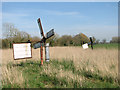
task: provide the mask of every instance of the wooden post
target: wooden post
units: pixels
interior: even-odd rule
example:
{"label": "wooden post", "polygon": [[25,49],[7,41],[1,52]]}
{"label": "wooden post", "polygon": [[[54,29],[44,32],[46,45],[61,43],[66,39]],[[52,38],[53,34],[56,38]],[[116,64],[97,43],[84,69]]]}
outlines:
{"label": "wooden post", "polygon": [[41,60],[41,65],[43,65],[43,48],[42,44],[40,48]]}

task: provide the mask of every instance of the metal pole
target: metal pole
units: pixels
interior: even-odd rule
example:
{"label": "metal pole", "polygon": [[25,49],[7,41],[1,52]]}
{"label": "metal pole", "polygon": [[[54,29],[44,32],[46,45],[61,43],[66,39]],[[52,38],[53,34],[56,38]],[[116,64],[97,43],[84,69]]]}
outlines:
{"label": "metal pole", "polygon": [[90,37],[91,44],[91,48],[93,51],[93,42],[92,37]]}
{"label": "metal pole", "polygon": [[49,43],[46,43],[45,46],[45,61],[48,62],[49,62]]}
{"label": "metal pole", "polygon": [[43,65],[43,49],[42,44],[40,48],[41,60],[41,65]]}

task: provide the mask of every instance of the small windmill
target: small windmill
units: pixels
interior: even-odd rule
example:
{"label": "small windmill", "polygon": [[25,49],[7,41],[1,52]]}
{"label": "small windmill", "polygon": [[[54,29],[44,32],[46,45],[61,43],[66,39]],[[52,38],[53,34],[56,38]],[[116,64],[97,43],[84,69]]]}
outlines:
{"label": "small windmill", "polygon": [[96,43],[93,43],[93,37],[91,36],[89,37],[90,41],[89,43],[86,43],[82,45],[83,49],[87,49],[90,44],[91,46],[92,51],[93,49],[93,45]]}
{"label": "small windmill", "polygon": [[41,41],[40,41],[36,43],[35,43],[33,47],[34,47],[34,49],[40,48],[41,64],[42,66],[43,64],[43,47],[45,47],[45,53],[45,57],[47,61],[49,59],[49,55],[48,48],[47,49],[46,47],[50,46],[49,45],[48,43],[46,46],[46,40],[53,36],[54,34],[54,29],[53,29],[46,33],[46,35],[44,35],[44,34],[41,22],[40,18],[37,19],[39,20],[37,20],[40,31],[41,37],[42,37]]}

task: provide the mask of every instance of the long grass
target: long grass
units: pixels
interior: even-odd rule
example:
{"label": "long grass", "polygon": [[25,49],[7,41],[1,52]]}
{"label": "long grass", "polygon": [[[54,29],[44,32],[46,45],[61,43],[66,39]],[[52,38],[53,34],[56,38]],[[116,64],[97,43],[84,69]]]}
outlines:
{"label": "long grass", "polygon": [[31,88],[37,88],[35,87],[44,88],[114,88],[119,87],[117,78],[118,76],[118,50],[115,48],[110,49],[102,48],[96,48],[93,50],[90,49],[84,50],[80,47],[50,47],[50,61],[51,62],[47,63],[44,62],[43,66],[40,66],[40,58],[39,49],[33,49],[32,52],[33,57],[31,59],[17,60],[18,61],[13,60],[13,56],[12,51],[11,49],[2,50],[2,67],[2,77],[2,84],[4,88],[8,87],[9,88],[19,87],[24,88],[22,87]]}
{"label": "long grass", "polygon": [[112,49],[118,49],[118,43],[112,43],[108,44],[96,44],[94,45],[94,49],[99,48]]}
{"label": "long grass", "polygon": [[[5,75],[7,74],[3,73],[3,79],[2,84],[3,82],[3,88],[14,88],[18,87],[25,88],[118,88],[119,86],[116,78],[109,76],[101,75],[100,72],[95,72],[88,70],[87,70],[84,68],[79,69],[79,70],[74,66],[73,61],[66,61],[64,60],[60,62],[61,61],[56,60],[52,60],[48,63],[44,63],[44,65],[42,66],[40,66],[40,62],[38,61],[30,61],[22,62],[18,64],[9,64],[7,68],[7,69],[9,72],[5,72],[9,75]],[[12,74],[11,75],[11,70],[14,70],[14,73]],[[21,72],[16,72],[16,71],[20,71]],[[10,68],[11,68],[9,71],[8,69]]]}

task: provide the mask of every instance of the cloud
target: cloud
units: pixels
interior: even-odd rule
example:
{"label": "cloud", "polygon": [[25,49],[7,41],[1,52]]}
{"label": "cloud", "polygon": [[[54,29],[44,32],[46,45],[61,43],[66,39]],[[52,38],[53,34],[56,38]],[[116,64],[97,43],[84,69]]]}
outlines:
{"label": "cloud", "polygon": [[58,15],[58,16],[62,15],[60,16],[64,15],[62,16],[66,15],[66,16],[70,15],[74,15],[78,16],[76,15],[82,16],[80,12],[74,11],[66,11],[52,10],[40,9],[35,9],[37,10],[33,9],[32,9],[30,10],[22,10],[22,12],[26,12],[30,14],[35,14],[33,13],[39,14],[40,13],[46,15]]}
{"label": "cloud", "polygon": [[3,17],[7,18],[8,17],[22,17],[29,16],[27,14],[23,13],[16,13],[18,14],[14,13],[2,13]]}
{"label": "cloud", "polygon": [[79,15],[81,13],[77,12],[66,12],[56,11],[46,10],[44,11],[48,14],[55,15]]}
{"label": "cloud", "polygon": [[[2,20],[3,24],[5,22],[15,23],[14,24],[18,21],[18,22],[22,22],[23,20],[23,17],[27,17],[28,15],[29,14],[21,13],[9,13],[3,12],[2,15]],[[25,22],[23,22],[23,23],[24,23]]]}

